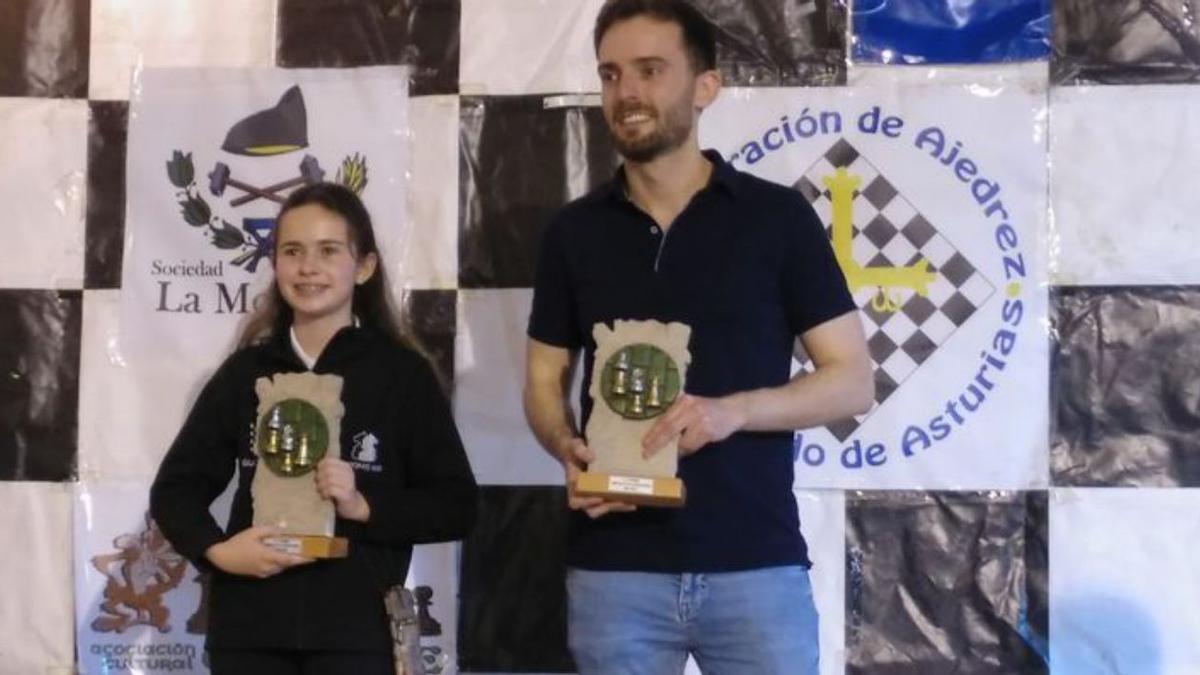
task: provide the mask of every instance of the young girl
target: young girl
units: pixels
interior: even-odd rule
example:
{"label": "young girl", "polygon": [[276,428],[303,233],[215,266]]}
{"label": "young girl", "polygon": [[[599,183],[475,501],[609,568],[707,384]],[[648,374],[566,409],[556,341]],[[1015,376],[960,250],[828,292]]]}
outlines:
{"label": "young girl", "polygon": [[[368,213],[354,192],[335,184],[315,184],[293,192],[279,211],[273,254],[275,277],[272,287],[240,338],[240,346],[208,381],[160,467],[150,493],[151,513],[176,550],[212,574],[207,642],[213,673],[381,674],[395,672],[383,599],[385,589],[406,579],[413,544],[462,538],[474,520],[477,488],[438,379],[389,303],[388,287]],[[336,535],[350,539],[348,558],[314,561],[274,550],[263,541],[278,530],[252,526],[251,482],[259,464],[252,445],[257,412],[256,378],[307,370],[343,377],[340,457],[326,456],[313,472],[317,491],[336,505]],[[241,469],[227,529],[221,530],[207,509],[233,477],[235,465]]]}

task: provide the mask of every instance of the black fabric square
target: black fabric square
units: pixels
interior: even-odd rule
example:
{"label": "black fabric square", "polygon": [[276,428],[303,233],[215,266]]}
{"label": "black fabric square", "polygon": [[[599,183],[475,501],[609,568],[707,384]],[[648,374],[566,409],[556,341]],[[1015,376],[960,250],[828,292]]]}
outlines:
{"label": "black fabric square", "polygon": [[460,0],[281,0],[279,7],[277,64],[287,67],[342,67],[403,64],[412,66],[411,91],[413,95],[454,93],[458,91],[461,5]]}
{"label": "black fabric square", "polygon": [[566,202],[611,179],[619,163],[600,109],[572,107],[545,109],[542,96],[515,96],[507,97],[466,97],[462,100],[460,136],[459,283],[462,288],[532,288],[541,233],[553,214]]}
{"label": "black fabric square", "polygon": [[1045,492],[932,493],[900,491],[866,492],[847,494],[846,667],[847,674],[902,673],[1048,673],[1047,497]]}
{"label": "black fabric square", "polygon": [[452,389],[454,369],[454,347],[457,311],[456,312],[457,292],[453,290],[412,290],[407,293],[406,302],[407,318],[415,334],[432,359],[447,390]]}
{"label": "black fabric square", "polygon": [[0,480],[43,481],[66,481],[74,479],[76,472],[82,298],[81,291],[16,290],[0,289]]}
{"label": "black fabric square", "polygon": [[120,287],[123,252],[125,197],[126,148],[128,116],[128,103],[123,101],[90,101],[88,150],[88,183],[86,220],[85,289],[111,289]]}
{"label": "black fabric square", "polygon": [[1053,52],[1051,60],[1051,82],[1066,84],[1104,83],[1115,84],[1200,82],[1200,24],[1195,13],[1200,7],[1190,0],[1174,2],[1127,0],[1100,2],[1093,0],[1056,0],[1053,4]]}
{"label": "black fabric square", "polygon": [[565,490],[560,487],[482,486],[478,520],[473,532],[463,541],[458,636],[458,663],[460,672],[574,672],[574,665],[567,648],[566,560],[565,549],[567,514]]}
{"label": "black fabric square", "polygon": [[846,79],[846,9],[842,2],[781,2],[777,0],[745,0],[738,2],[723,0],[693,0],[693,4],[716,26],[718,52],[716,61],[728,86],[828,86],[845,84]]}
{"label": "black fabric square", "polygon": [[1053,483],[1060,486],[1200,487],[1200,410],[1197,406],[1197,384],[1200,380],[1200,287],[1056,287],[1050,294],[1050,314],[1056,339],[1051,350],[1050,387],[1051,413],[1050,466]]}
{"label": "black fabric square", "polygon": [[0,5],[0,96],[21,96],[51,98],[87,98],[88,87],[91,0],[4,0]]}

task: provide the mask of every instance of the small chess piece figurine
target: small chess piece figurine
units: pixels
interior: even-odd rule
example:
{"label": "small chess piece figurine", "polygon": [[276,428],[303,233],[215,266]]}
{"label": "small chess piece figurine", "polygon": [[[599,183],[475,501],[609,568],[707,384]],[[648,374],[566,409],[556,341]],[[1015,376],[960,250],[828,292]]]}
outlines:
{"label": "small chess piece figurine", "polygon": [[645,393],[646,389],[645,378],[645,371],[641,368],[633,368],[632,373],[630,387],[630,391],[632,395],[629,406],[629,413],[635,415],[643,415],[645,412]]}
{"label": "small chess piece figurine", "polygon": [[629,364],[629,357],[628,352],[623,351],[618,355],[618,359],[614,367],[612,393],[618,396],[622,396],[627,393]]}
{"label": "small chess piece figurine", "polygon": [[654,375],[651,379],[650,387],[647,398],[646,405],[648,408],[657,409],[662,407],[661,388],[661,379],[658,375]]}
{"label": "small chess piece figurine", "polygon": [[311,456],[309,450],[309,438],[308,434],[302,432],[300,436],[299,445],[296,457],[295,464],[302,469],[311,465]]}
{"label": "small chess piece figurine", "polygon": [[267,426],[267,436],[262,447],[264,454],[270,455],[274,455],[279,452],[280,432],[282,425],[281,409],[277,406],[271,410]]}

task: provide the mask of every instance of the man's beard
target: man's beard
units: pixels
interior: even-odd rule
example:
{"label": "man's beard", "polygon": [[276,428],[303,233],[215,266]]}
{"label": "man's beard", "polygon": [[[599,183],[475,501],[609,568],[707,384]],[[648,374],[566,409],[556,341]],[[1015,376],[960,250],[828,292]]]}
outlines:
{"label": "man's beard", "polygon": [[653,131],[632,139],[624,139],[612,129],[612,136],[617,150],[626,160],[639,163],[648,162],[681,146],[687,139],[691,133],[693,121],[693,112],[690,102],[692,96],[685,96],[676,104],[666,109],[661,116],[653,107],[637,105],[619,106],[614,110],[614,121],[629,112],[643,112],[651,116],[657,123]]}

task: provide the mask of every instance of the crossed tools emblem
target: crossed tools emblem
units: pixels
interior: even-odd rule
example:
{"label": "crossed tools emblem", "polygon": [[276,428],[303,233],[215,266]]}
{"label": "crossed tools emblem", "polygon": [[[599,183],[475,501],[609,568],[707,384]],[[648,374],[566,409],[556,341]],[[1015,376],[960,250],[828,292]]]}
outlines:
{"label": "crossed tools emblem", "polygon": [[286,196],[281,192],[301,185],[319,183],[324,179],[325,172],[320,166],[318,160],[311,155],[305,155],[299,166],[300,175],[265,187],[258,187],[232,178],[230,167],[223,162],[217,162],[213,170],[208,174],[210,191],[216,196],[222,196],[228,186],[246,193],[231,200],[230,205],[234,207],[249,203],[261,198],[282,204]]}

